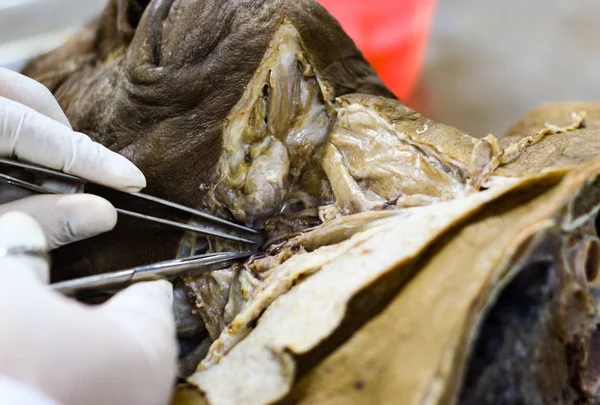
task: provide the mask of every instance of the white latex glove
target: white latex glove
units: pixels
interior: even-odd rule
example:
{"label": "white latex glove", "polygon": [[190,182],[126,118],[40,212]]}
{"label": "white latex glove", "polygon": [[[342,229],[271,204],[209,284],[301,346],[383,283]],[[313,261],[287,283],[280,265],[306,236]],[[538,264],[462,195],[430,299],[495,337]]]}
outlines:
{"label": "white latex glove", "polygon": [[[20,160],[34,163],[69,173],[112,188],[128,191],[137,191],[145,187],[146,181],[141,171],[125,158],[94,142],[84,134],[73,131],[66,117],[49,90],[42,85],[15,72],[0,68],[0,157],[16,157]],[[113,229],[116,222],[116,212],[110,203],[96,196],[88,195],[69,195],[65,196],[48,195],[44,196],[33,196],[0,206],[0,213],[17,210],[29,213],[41,224],[51,249]]]}
{"label": "white latex glove", "polygon": [[[4,255],[0,254],[0,375],[26,384],[49,396],[62,405],[164,405],[168,403],[176,371],[176,335],[172,309],[172,287],[167,281],[136,284],[99,306],[85,306],[51,291],[43,284],[48,278],[48,264],[43,258],[19,255]],[[32,218],[22,213],[10,213],[0,217],[0,252],[7,248],[45,248],[43,231]]]}

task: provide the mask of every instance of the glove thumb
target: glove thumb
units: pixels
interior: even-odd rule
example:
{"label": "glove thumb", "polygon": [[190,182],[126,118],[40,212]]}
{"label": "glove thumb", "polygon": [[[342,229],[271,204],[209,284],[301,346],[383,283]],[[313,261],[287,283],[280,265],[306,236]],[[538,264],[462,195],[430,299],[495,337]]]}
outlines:
{"label": "glove thumb", "polygon": [[173,291],[172,284],[165,280],[158,280],[158,281],[138,283],[133,285],[117,294],[104,305],[102,310],[114,314],[127,323],[131,325],[136,325],[136,329],[145,328],[172,331],[174,336],[175,326],[172,308],[173,298]]}
{"label": "glove thumb", "polygon": [[[132,353],[138,353],[141,357],[130,360],[129,365],[136,364],[138,369],[133,372],[141,381],[131,380],[130,385],[140,385],[138,389],[134,389],[130,386],[131,392],[137,392],[141,396],[148,394],[149,398],[144,398],[138,403],[153,404],[167,403],[175,380],[178,350],[175,321],[172,305],[173,295],[171,282],[161,281],[138,283],[122,291],[100,307],[100,311],[125,333],[128,345],[133,347],[127,352]],[[154,388],[148,390],[149,385]]]}
{"label": "glove thumb", "polygon": [[175,322],[172,306],[173,298],[172,284],[164,280],[151,282],[137,283],[117,294],[104,305],[101,310],[114,319],[118,319],[123,326],[128,329],[132,339],[141,344],[148,345],[149,352],[166,350],[174,356],[175,350],[175,339],[176,335]]}

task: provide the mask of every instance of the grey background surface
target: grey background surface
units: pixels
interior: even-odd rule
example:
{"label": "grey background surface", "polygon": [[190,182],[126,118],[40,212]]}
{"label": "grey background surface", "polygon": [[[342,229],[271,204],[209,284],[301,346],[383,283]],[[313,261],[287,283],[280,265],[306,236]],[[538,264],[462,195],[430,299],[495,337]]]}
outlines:
{"label": "grey background surface", "polygon": [[63,43],[70,35],[74,35],[79,27],[100,13],[106,3],[106,0],[0,0],[0,65],[14,69],[18,69],[27,59],[56,47]]}
{"label": "grey background surface", "polygon": [[[573,99],[600,100],[600,0],[439,0],[423,76],[423,85],[428,98],[423,110],[435,119],[460,128],[475,136],[484,136],[489,133],[500,136],[508,126],[531,108],[548,101]],[[103,8],[105,0],[0,0],[0,65],[18,68],[24,59],[58,45]]]}
{"label": "grey background surface", "polygon": [[436,120],[458,127],[475,136],[502,135],[507,127],[530,109],[544,102],[566,100],[600,100],[600,0],[439,0],[423,78],[429,94],[428,111]]}

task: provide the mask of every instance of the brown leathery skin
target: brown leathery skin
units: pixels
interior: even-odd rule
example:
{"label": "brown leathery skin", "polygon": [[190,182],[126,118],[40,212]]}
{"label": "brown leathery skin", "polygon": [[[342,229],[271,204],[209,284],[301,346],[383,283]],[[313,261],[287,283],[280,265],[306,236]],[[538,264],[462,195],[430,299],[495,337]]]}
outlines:
{"label": "brown leathery skin", "polygon": [[520,177],[527,174],[536,173],[552,168],[561,168],[569,170],[578,165],[596,158],[600,152],[600,128],[586,128],[550,135],[524,150],[517,156],[498,168],[494,174],[509,177]]}
{"label": "brown leathery skin", "polygon": [[[223,121],[240,97],[263,57],[271,34],[285,21],[291,22],[300,34],[302,43],[318,76],[325,102],[352,91],[393,97],[336,21],[314,0],[283,1],[259,0],[154,0],[150,2],[131,0],[114,0],[109,3],[100,19],[62,47],[31,62],[22,72],[44,83],[52,90],[75,129],[131,159],[145,174],[148,182],[147,193],[193,207],[202,207],[205,193],[200,186],[215,181],[215,167],[221,153]],[[140,222],[120,219],[117,230],[88,242],[82,242],[57,252],[55,261],[60,272],[54,274],[60,279],[175,257],[181,233],[168,231],[163,232]],[[155,211],[156,214],[168,215],[167,211]]]}
{"label": "brown leathery skin", "polygon": [[506,148],[510,143],[517,142],[528,136],[532,136],[549,127],[565,127],[573,122],[573,114],[583,114],[584,118],[581,128],[544,137],[538,142],[532,145],[505,164],[500,166],[494,174],[510,177],[519,177],[529,173],[538,173],[551,167],[569,170],[577,165],[596,158],[600,152],[600,102],[558,102],[543,105],[531,111],[509,127],[499,144]]}
{"label": "brown leathery skin", "polygon": [[573,101],[571,102],[557,102],[544,104],[530,111],[510,126],[504,134],[503,141],[508,140],[514,141],[526,136],[530,135],[544,128],[546,124],[551,124],[557,126],[565,126],[571,124],[571,114],[586,111],[586,128],[600,128],[600,102],[593,102]]}

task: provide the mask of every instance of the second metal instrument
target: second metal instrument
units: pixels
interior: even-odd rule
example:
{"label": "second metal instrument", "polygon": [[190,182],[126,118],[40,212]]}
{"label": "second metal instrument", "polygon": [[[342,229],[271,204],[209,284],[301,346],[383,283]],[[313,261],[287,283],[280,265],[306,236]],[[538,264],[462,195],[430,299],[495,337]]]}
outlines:
{"label": "second metal instrument", "polygon": [[162,278],[171,279],[188,275],[196,275],[224,268],[233,264],[240,259],[244,259],[252,255],[249,251],[239,253],[212,253],[181,259],[171,260],[114,272],[100,274],[57,283],[50,285],[52,289],[65,295],[74,297],[101,292],[114,292],[137,282],[156,280]]}

